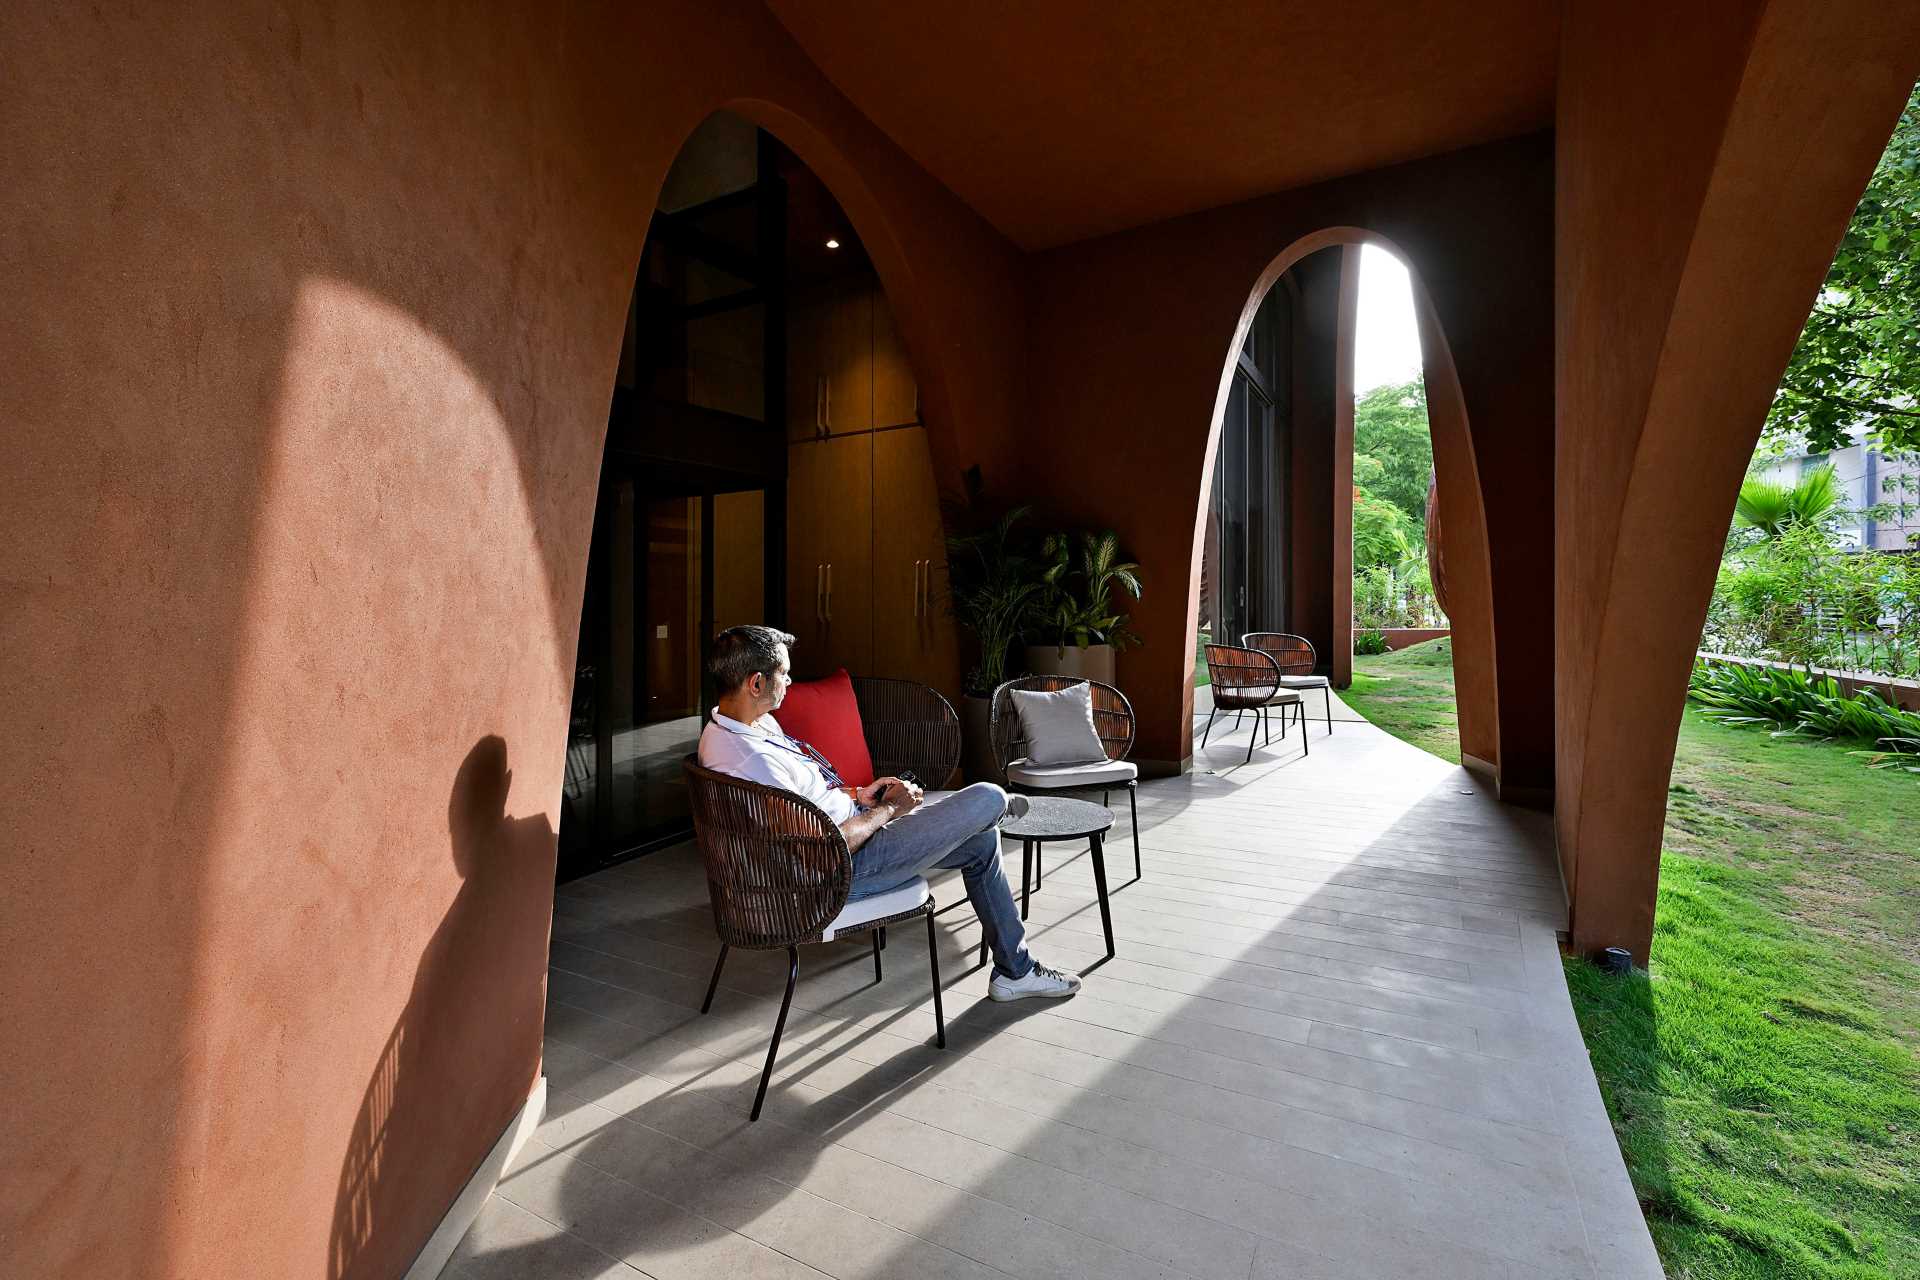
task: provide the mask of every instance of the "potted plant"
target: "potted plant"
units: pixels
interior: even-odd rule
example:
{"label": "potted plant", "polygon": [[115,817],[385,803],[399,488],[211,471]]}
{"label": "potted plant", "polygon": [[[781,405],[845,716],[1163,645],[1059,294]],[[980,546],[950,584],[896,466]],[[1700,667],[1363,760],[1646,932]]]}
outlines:
{"label": "potted plant", "polygon": [[1128,626],[1128,615],[1115,607],[1113,598],[1117,590],[1138,599],[1141,588],[1137,563],[1122,561],[1118,535],[1110,531],[1049,534],[1041,546],[1043,589],[1032,610],[1033,621],[1028,630],[1027,666],[1036,673],[1070,675],[1114,683],[1114,653],[1140,639]]}
{"label": "potted plant", "polygon": [[1009,651],[1027,629],[1035,603],[1046,586],[1039,565],[1024,551],[1016,529],[1029,512],[1027,507],[1010,509],[985,528],[948,539],[950,609],[960,625],[977,639],[980,658],[964,675],[962,717],[965,774],[972,780],[990,779],[998,772],[991,755],[990,728],[991,694],[1007,677]]}

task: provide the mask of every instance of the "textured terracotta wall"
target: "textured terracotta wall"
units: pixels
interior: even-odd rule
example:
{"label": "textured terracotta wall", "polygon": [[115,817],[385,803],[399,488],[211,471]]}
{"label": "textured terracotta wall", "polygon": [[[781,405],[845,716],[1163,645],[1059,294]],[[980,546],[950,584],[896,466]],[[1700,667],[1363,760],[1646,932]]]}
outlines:
{"label": "textured terracotta wall", "polygon": [[1920,8],[1801,0],[1721,0],[1680,11],[1654,3],[1571,6],[1565,28],[1558,113],[1557,236],[1556,678],[1559,849],[1573,904],[1573,944],[1582,951],[1622,944],[1644,958],[1650,945],[1665,793],[1687,676],[1738,485],[1768,404],[1852,209],[1920,68]]}
{"label": "textured terracotta wall", "polygon": [[654,193],[682,137],[724,102],[766,121],[834,187],[886,277],[942,449],[957,420],[1003,433],[1019,395],[1015,253],[839,98],[756,3],[451,8],[367,3],[0,8],[0,295],[0,419],[6,434],[0,528],[1,737],[0,984],[0,1275],[385,1277],[400,1273],[535,1079],[563,738],[603,425],[629,289]]}
{"label": "textured terracotta wall", "polygon": [[1189,216],[1036,256],[1031,281],[1030,421],[1046,429],[980,447],[990,481],[1015,488],[1028,473],[1045,475],[1055,515],[1114,525],[1145,568],[1148,597],[1137,617],[1146,645],[1122,656],[1119,673],[1141,718],[1140,756],[1174,762],[1188,757],[1193,574],[1203,489],[1226,358],[1276,256],[1331,227],[1377,232],[1401,249],[1424,287],[1458,373],[1478,488],[1486,494],[1493,630],[1487,663],[1497,672],[1498,755],[1504,781],[1541,791],[1552,784],[1551,622],[1538,606],[1551,584],[1552,384],[1552,150],[1549,138],[1533,138],[1479,148]]}

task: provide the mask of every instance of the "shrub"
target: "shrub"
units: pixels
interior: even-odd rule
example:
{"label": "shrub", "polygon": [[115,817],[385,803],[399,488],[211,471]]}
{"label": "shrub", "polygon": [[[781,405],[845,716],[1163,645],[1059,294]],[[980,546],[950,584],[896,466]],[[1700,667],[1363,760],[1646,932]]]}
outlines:
{"label": "shrub", "polygon": [[1434,598],[1429,568],[1423,549],[1416,549],[1396,564],[1383,564],[1356,570],[1353,581],[1353,616],[1357,627],[1376,629],[1411,627],[1445,626],[1446,621]]}
{"label": "shrub", "polygon": [[1697,661],[1689,684],[1689,696],[1711,718],[1727,723],[1772,726],[1776,734],[1863,740],[1882,745],[1873,764],[1905,767],[1900,758],[1920,743],[1920,715],[1891,705],[1870,689],[1846,696],[1831,677],[1813,678],[1801,670],[1703,660]]}
{"label": "shrub", "polygon": [[1803,666],[1834,665],[1892,675],[1913,674],[1920,665],[1920,555],[1895,553],[1842,551],[1830,530],[1819,524],[1791,520],[1776,535],[1732,550],[1719,569],[1702,639],[1703,647],[1739,656],[1772,658]]}
{"label": "shrub", "polygon": [[1353,650],[1356,655],[1376,655],[1388,652],[1388,647],[1386,639],[1382,632],[1376,629],[1364,629],[1355,634],[1353,642]]}

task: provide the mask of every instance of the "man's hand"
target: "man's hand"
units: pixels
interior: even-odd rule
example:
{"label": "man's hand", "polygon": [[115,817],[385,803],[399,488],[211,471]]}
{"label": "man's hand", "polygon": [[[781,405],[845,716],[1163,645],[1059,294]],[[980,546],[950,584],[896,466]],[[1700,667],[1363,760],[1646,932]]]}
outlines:
{"label": "man's hand", "polygon": [[923,793],[919,786],[896,777],[882,777],[865,787],[854,788],[855,798],[861,805],[870,806],[883,803],[893,810],[894,816],[903,816],[920,806]]}

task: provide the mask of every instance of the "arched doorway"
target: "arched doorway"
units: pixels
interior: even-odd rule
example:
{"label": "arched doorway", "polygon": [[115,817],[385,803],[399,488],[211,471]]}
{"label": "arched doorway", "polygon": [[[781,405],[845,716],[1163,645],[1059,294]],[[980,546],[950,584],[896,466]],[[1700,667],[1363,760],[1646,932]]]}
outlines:
{"label": "arched doorway", "polygon": [[763,621],[796,633],[795,672],[803,678],[838,670],[910,677],[948,689],[958,682],[953,629],[933,610],[945,557],[930,451],[915,371],[867,243],[821,178],[767,129],[724,110],[708,117],[686,140],[663,184],[635,274],[602,458],[570,713],[560,840],[560,877],[571,878],[682,838],[689,828],[680,761],[695,745],[710,696],[703,677],[706,644],[721,628]]}
{"label": "arched doorway", "polygon": [[1354,627],[1354,341],[1362,245],[1372,245],[1407,266],[1413,294],[1435,472],[1434,573],[1445,578],[1449,597],[1463,758],[1468,766],[1495,775],[1499,761],[1491,600],[1484,509],[1458,376],[1416,266],[1387,238],[1358,228],[1331,228],[1302,238],[1273,260],[1249,294],[1220,380],[1195,547],[1197,615],[1215,637],[1234,644],[1249,631],[1286,631],[1309,639],[1322,671],[1340,688],[1351,680]]}

